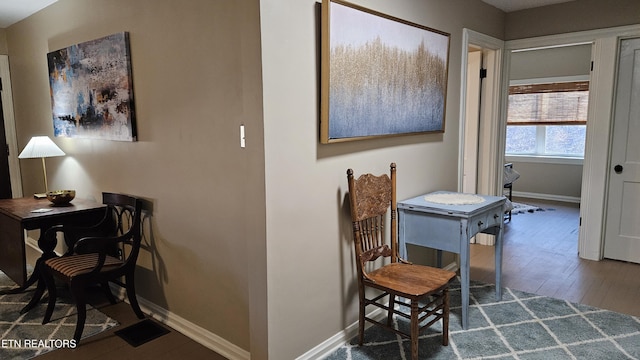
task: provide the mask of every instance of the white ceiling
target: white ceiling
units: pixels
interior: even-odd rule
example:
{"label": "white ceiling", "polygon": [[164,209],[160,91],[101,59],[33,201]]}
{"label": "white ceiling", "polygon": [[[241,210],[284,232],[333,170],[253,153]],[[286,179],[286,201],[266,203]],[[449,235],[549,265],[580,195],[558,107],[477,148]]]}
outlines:
{"label": "white ceiling", "polygon": [[15,23],[33,14],[57,1],[58,0],[0,0],[0,28],[6,28]]}
{"label": "white ceiling", "polygon": [[525,9],[538,7],[560,3],[568,2],[574,0],[482,0],[482,1],[491,5],[506,12],[511,12]]}
{"label": "white ceiling", "polygon": [[[0,0],[0,28],[6,28],[19,21],[56,2],[58,0]],[[574,0],[481,0],[506,12],[510,12],[525,9],[560,3]]]}

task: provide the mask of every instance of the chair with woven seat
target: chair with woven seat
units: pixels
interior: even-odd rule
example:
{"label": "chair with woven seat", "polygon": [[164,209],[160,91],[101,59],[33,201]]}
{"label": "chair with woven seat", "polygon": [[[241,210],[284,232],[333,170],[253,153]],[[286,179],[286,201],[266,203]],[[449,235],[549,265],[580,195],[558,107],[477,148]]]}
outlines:
{"label": "chair with woven seat", "polygon": [[112,305],[116,301],[109,289],[109,281],[125,288],[131,307],[138,318],[143,319],[144,315],[140,308],[136,298],[134,277],[136,263],[142,239],[141,224],[142,200],[128,195],[109,193],[103,193],[103,203],[107,205],[105,219],[95,226],[84,228],[85,237],[79,229],[59,226],[47,230],[47,236],[54,236],[58,232],[63,232],[70,248],[65,255],[45,261],[42,271],[42,276],[46,282],[49,295],[48,305],[42,324],[48,323],[53,313],[57,296],[56,279],[60,280],[67,284],[77,308],[77,321],[74,336],[76,343],[80,342],[86,318],[86,287],[96,284],[101,284]]}
{"label": "chair with woven seat", "polygon": [[[361,175],[356,181],[352,168],[347,172],[359,293],[359,344],[363,345],[365,321],[381,326],[409,339],[411,343],[411,359],[418,360],[418,338],[421,331],[442,319],[442,345],[448,345],[449,310],[449,284],[456,277],[454,272],[432,267],[413,264],[399,257],[398,253],[396,207],[396,164],[391,163],[390,177],[386,175],[376,176],[369,174]],[[387,310],[387,322],[381,322],[366,315],[366,308],[370,305]],[[394,315],[410,320],[410,332],[404,332],[394,327],[392,319]],[[387,211],[391,208],[390,231],[386,232]],[[365,288],[371,288],[379,290],[373,295]],[[380,257],[387,258],[386,264],[381,264]],[[410,303],[395,300],[402,297]],[[390,246],[385,239],[390,235]],[[388,304],[384,303],[388,295]]]}

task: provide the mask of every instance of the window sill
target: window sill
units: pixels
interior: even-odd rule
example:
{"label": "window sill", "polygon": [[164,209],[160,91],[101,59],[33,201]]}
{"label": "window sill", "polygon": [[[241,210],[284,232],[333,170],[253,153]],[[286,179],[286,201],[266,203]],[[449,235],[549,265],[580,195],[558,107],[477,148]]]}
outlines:
{"label": "window sill", "polygon": [[536,163],[556,164],[569,165],[583,165],[584,160],[583,158],[573,157],[547,156],[523,155],[505,155],[505,162],[513,162]]}

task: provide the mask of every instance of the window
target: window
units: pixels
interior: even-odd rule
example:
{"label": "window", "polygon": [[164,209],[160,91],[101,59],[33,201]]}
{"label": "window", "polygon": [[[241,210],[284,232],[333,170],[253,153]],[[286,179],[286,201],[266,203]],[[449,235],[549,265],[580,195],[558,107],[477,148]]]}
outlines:
{"label": "window", "polygon": [[512,85],[509,89],[507,126],[506,149],[507,155],[520,155],[566,157],[584,157],[589,89],[589,81],[574,81],[572,82],[557,82],[540,84]]}

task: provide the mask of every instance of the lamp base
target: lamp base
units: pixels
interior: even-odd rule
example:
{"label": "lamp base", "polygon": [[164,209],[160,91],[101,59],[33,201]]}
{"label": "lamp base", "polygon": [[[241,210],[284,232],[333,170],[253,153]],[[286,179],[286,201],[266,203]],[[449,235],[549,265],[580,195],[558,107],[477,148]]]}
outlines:
{"label": "lamp base", "polygon": [[47,197],[46,194],[47,193],[36,193],[33,195],[35,199],[42,199]]}

